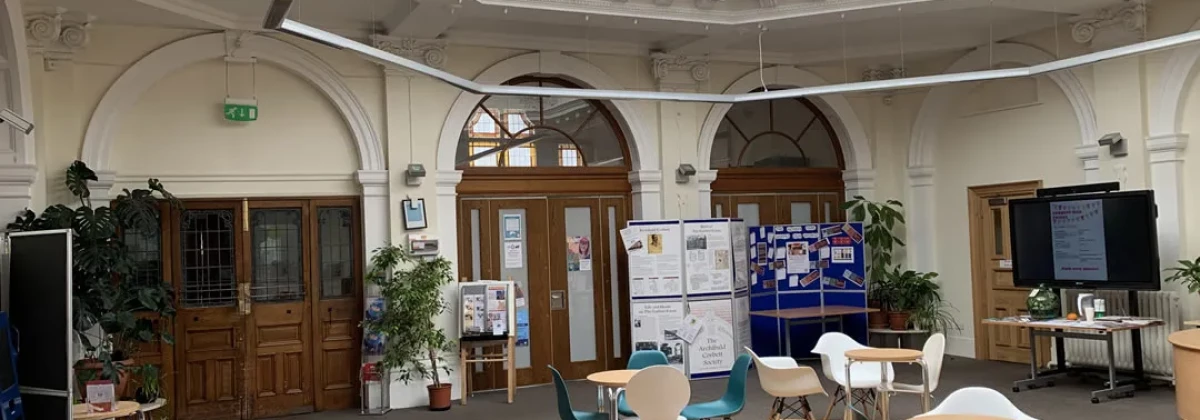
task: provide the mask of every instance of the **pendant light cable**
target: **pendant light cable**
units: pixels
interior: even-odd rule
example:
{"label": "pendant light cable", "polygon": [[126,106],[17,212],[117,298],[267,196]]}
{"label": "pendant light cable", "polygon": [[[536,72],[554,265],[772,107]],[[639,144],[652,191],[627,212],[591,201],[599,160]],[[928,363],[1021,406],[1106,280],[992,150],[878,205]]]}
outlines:
{"label": "pendant light cable", "polygon": [[762,41],[766,28],[760,25],[759,29],[758,38],[758,47],[759,75],[761,87],[763,92],[769,91],[765,83],[764,72],[764,67],[763,50]]}

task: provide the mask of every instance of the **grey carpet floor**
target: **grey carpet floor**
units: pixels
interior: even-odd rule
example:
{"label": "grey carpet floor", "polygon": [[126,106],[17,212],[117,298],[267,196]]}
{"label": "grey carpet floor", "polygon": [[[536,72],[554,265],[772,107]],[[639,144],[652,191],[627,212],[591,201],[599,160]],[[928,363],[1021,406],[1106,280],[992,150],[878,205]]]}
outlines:
{"label": "grey carpet floor", "polygon": [[[999,390],[1026,413],[1041,420],[1088,419],[1177,420],[1173,388],[1168,384],[1157,383],[1151,390],[1138,392],[1134,398],[1102,401],[1098,404],[1091,404],[1089,391],[1102,387],[1101,381],[1088,378],[1065,378],[1058,380],[1057,387],[1011,393],[1011,382],[1028,374],[1028,367],[1024,365],[947,357],[933,406],[953,390],[970,386],[982,386]],[[504,403],[504,392],[477,393],[469,400],[467,406],[454,405],[450,411],[432,412],[421,409],[394,410],[381,418],[388,419],[475,420],[557,420],[556,401],[553,385],[518,389],[515,404]],[[747,382],[747,405],[734,419],[767,419],[772,399],[761,390],[753,369]],[[595,410],[596,388],[585,381],[573,381],[569,385],[573,405],[579,410]],[[692,381],[692,401],[704,401],[719,398],[725,391],[726,379]],[[917,414],[920,406],[918,396],[900,395],[892,399],[892,419],[906,419]],[[361,418],[355,412],[330,412],[288,417],[292,420],[331,420]],[[908,366],[897,366],[899,381],[919,384],[919,371]],[[819,419],[824,415],[830,399],[818,396],[810,399]],[[826,381],[826,390],[832,392],[833,386]],[[840,419],[840,412],[835,408],[835,417]],[[820,371],[819,362],[814,368]]]}

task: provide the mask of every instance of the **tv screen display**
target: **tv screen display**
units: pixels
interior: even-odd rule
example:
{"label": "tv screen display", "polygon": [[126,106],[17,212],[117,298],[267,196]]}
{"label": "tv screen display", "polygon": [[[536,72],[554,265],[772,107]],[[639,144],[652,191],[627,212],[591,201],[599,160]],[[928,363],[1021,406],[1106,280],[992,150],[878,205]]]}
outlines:
{"label": "tv screen display", "polygon": [[1085,288],[1131,290],[1160,290],[1160,284],[1155,205],[1152,191],[1130,191],[1010,200],[1009,207],[1014,283],[1020,287],[1036,287],[1042,284],[1057,288]]}

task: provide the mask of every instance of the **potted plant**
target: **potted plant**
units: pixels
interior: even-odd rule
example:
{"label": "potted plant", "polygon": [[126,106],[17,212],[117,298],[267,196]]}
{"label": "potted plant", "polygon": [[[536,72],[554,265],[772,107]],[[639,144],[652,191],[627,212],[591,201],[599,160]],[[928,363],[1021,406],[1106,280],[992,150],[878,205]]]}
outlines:
{"label": "potted plant", "polygon": [[1166,280],[1168,282],[1179,282],[1186,287],[1190,293],[1200,293],[1200,256],[1195,261],[1179,260],[1179,266],[1167,269],[1173,272]]}
{"label": "potted plant", "polygon": [[875,202],[856,195],[853,199],[843,204],[843,209],[849,212],[851,220],[864,223],[864,235],[867,257],[868,306],[881,310],[867,314],[870,328],[885,328],[888,322],[888,311],[890,306],[892,293],[888,284],[888,271],[893,263],[893,254],[897,246],[905,246],[904,242],[895,234],[896,229],[906,221],[900,209],[904,206],[899,201],[889,200],[882,202]]}
{"label": "potted plant", "polygon": [[937,277],[937,273],[925,273],[909,270],[901,271],[898,267],[887,273],[891,299],[891,306],[888,319],[889,327],[894,330],[906,330],[912,317],[916,314],[922,312],[925,317],[922,322],[929,326],[929,322],[936,322],[937,315],[941,314],[943,299],[940,292],[940,286],[932,280]]}
{"label": "potted plant", "polygon": [[[108,206],[93,207],[88,182],[97,180],[96,174],[82,162],[76,161],[66,170],[65,185],[78,201],[78,206],[73,208],[63,204],[50,206],[39,215],[27,209],[6,227],[10,230],[25,231],[68,229],[73,231],[73,283],[72,300],[74,333],[85,353],[75,367],[80,388],[88,380],[99,378],[113,380],[118,395],[124,395],[129,382],[128,368],[133,364],[132,357],[140,344],[157,341],[173,344],[173,338],[165,329],[175,312],[173,292],[170,285],[159,279],[140,279],[136,276],[137,264],[124,242],[123,233],[128,230],[158,231],[159,227],[159,200],[163,199],[178,207],[178,201],[155,179],[148,180],[148,189],[123,190]],[[164,320],[156,326],[152,320],[138,315],[144,313],[156,314]]]}
{"label": "potted plant", "polygon": [[451,374],[441,354],[452,351],[453,343],[436,324],[436,318],[448,308],[442,295],[443,286],[453,281],[450,262],[441,256],[431,257],[414,256],[408,249],[391,245],[375,249],[367,279],[378,286],[385,307],[377,319],[363,321],[365,328],[383,335],[382,359],[377,365],[382,372],[398,371],[399,379],[405,383],[416,381],[432,381],[428,388],[430,410],[441,411],[450,409],[451,385],[443,382],[440,373]]}
{"label": "potted plant", "polygon": [[137,377],[138,387],[135,393],[135,400],[141,404],[146,404],[154,402],[162,395],[160,371],[156,365],[146,364],[132,370],[137,370]]}

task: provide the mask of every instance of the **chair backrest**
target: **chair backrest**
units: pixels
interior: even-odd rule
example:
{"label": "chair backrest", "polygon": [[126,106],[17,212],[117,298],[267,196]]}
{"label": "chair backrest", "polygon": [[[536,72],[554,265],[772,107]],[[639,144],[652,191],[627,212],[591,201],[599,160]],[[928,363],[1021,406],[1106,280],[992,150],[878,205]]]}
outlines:
{"label": "chair backrest", "polygon": [[935,333],[927,339],[923,347],[923,357],[928,371],[929,391],[935,391],[938,385],[945,352],[946,339],[943,333]]}
{"label": "chair backrest", "polygon": [[552,366],[548,366],[552,374],[556,389],[558,409],[560,420],[577,420],[574,415],[570,400],[570,396],[565,383],[560,373]]}
{"label": "chair backrest", "polygon": [[752,357],[748,354],[742,353],[736,360],[731,370],[726,392],[721,399],[737,405],[739,410],[745,404],[746,389],[746,384],[749,367],[752,361]]}
{"label": "chair backrest", "polygon": [[653,366],[668,365],[668,361],[667,357],[663,352],[656,350],[639,350],[631,354],[627,364],[627,369],[638,370]]}
{"label": "chair backrest", "polygon": [[624,394],[626,403],[637,415],[640,420],[676,420],[689,401],[691,396],[690,385],[686,377],[678,370],[669,366],[654,366],[643,369],[634,375],[625,387]]}
{"label": "chair backrest", "polygon": [[786,364],[765,362],[761,359],[750,348],[745,348],[756,364],[761,388],[771,396],[780,397],[793,397],[819,394],[826,395],[825,391],[815,370],[807,366],[798,366],[794,362]]}
{"label": "chair backrest", "polygon": [[943,402],[932,410],[916,418],[941,414],[970,415],[983,415],[1015,420],[1037,420],[1024,413],[1012,404],[1003,394],[990,388],[974,387],[969,387],[957,390],[947,396]]}
{"label": "chair backrest", "polygon": [[852,338],[845,334],[838,332],[829,332],[822,335],[811,352],[821,355],[823,373],[828,380],[836,381],[833,369],[844,369],[845,364],[844,359],[845,352],[849,350],[858,349],[868,347],[857,342]]}

